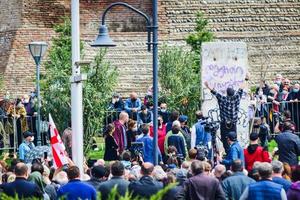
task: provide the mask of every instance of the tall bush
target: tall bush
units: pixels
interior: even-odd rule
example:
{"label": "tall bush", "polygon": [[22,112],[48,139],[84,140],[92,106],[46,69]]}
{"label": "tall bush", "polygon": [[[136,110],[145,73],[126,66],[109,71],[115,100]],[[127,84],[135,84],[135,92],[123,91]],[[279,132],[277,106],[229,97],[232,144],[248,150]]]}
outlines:
{"label": "tall bush", "polygon": [[[45,72],[41,79],[41,87],[43,102],[43,113],[47,116],[50,112],[58,128],[62,132],[67,127],[68,123],[71,119],[71,102],[70,77],[72,72],[71,53],[71,24],[68,18],[63,23],[55,27],[55,31],[59,35],[53,39],[51,48],[49,51],[48,61],[45,62]],[[84,150],[86,154],[90,147],[91,138],[100,131],[103,125],[107,105],[114,90],[117,83],[117,76],[118,76],[116,68],[112,67],[109,62],[105,61],[106,50],[100,49],[89,67],[82,67],[82,73],[86,73],[88,77],[87,81],[83,82],[83,115],[84,137]],[[81,42],[81,51],[83,51],[82,45]]]}

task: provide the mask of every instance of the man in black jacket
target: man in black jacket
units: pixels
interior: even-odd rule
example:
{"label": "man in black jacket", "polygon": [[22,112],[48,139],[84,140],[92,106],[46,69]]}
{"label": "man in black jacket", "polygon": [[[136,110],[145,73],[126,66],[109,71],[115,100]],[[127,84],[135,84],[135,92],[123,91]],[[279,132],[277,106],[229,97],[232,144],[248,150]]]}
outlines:
{"label": "man in black jacket", "polygon": [[102,199],[103,200],[109,199],[108,198],[111,191],[114,187],[117,187],[117,192],[118,190],[119,195],[123,196],[125,195],[128,188],[129,182],[123,178],[125,171],[124,165],[119,161],[115,161],[111,166],[111,174],[114,176],[109,180],[100,184],[98,190],[101,193]]}
{"label": "man in black jacket", "polygon": [[276,136],[275,140],[278,145],[278,149],[277,153],[279,154],[279,161],[288,163],[291,167],[292,166],[298,165],[299,159],[298,161],[298,156],[300,156],[300,140],[298,136],[292,133],[295,131],[295,126],[293,123],[289,122],[284,122],[283,127],[283,132]]}
{"label": "man in black jacket", "polygon": [[148,162],[145,162],[141,167],[141,172],[142,176],[139,181],[137,181],[130,183],[129,188],[129,192],[132,192],[133,197],[135,197],[139,196],[145,199],[150,199],[151,196],[155,194],[160,190],[164,187],[163,186],[162,183],[155,181],[152,177],[152,173],[154,169],[154,165]]}
{"label": "man in black jacket", "polygon": [[36,184],[31,182],[27,181],[28,173],[28,167],[23,163],[18,163],[15,168],[16,181],[7,184],[1,185],[1,187],[3,191],[7,196],[13,197],[17,194],[19,199],[28,198],[33,198],[33,197],[42,199],[43,198],[43,194],[42,192]]}
{"label": "man in black jacket", "polygon": [[94,187],[96,189],[98,189],[99,185],[104,181],[106,180],[106,177],[105,177],[107,169],[103,166],[99,165],[100,166],[96,166],[92,167],[91,172],[91,179],[86,182],[87,183]]}

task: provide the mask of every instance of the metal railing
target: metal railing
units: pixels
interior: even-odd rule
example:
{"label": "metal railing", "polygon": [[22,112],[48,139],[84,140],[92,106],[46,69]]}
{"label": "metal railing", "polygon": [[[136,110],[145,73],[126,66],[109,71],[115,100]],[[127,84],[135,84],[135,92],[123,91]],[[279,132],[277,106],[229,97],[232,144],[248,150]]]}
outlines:
{"label": "metal railing", "polygon": [[[36,116],[17,117],[1,116],[0,119],[0,151],[4,150],[8,150],[16,152],[18,148],[18,146],[22,143],[23,139],[23,134],[25,131],[29,131],[35,133],[36,133],[36,128],[37,120]],[[47,143],[48,140],[46,132],[48,131],[48,123],[42,121],[41,124],[41,132],[43,144]]]}

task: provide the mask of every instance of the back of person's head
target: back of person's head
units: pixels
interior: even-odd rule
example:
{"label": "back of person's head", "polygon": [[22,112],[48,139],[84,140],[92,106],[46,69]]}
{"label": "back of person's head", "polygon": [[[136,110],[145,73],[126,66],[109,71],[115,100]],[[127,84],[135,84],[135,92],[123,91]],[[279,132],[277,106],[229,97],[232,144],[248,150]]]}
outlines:
{"label": "back of person's head", "polygon": [[199,110],[197,111],[196,111],[195,115],[196,113],[196,117],[198,120],[203,118],[203,112]]}
{"label": "back of person's head", "polygon": [[270,179],[272,175],[273,169],[272,170],[272,166],[271,164],[266,162],[263,162],[259,164],[258,168],[258,172],[261,179]]}
{"label": "back of person's head", "polygon": [[205,161],[203,161],[204,167],[204,171],[210,173],[211,172],[212,168],[211,164]]}
{"label": "back of person's head", "polygon": [[112,163],[110,168],[111,170],[111,174],[114,176],[123,176],[125,171],[125,168],[123,164],[121,163],[123,162],[117,161],[116,161]]}
{"label": "back of person's head", "polygon": [[127,121],[129,117],[127,113],[123,111],[119,114],[119,120],[126,121]]}
{"label": "back of person's head", "polygon": [[294,132],[295,130],[295,124],[289,121],[287,121],[283,123],[283,131],[290,131]]}
{"label": "back of person's head", "polygon": [[128,130],[133,130],[133,129],[136,125],[136,121],[131,119],[129,119],[128,124]]}
{"label": "back of person's head", "polygon": [[191,169],[192,173],[194,176],[202,173],[204,170],[205,169],[204,162],[198,160],[194,160],[191,165]]}
{"label": "back of person's head", "polygon": [[28,169],[27,165],[21,162],[19,163],[17,163],[14,169],[14,173],[15,173],[17,177],[23,177],[28,175]]}
{"label": "back of person's head", "polygon": [[41,173],[39,174],[43,174],[44,170],[44,168],[42,164],[37,162],[35,163],[33,163],[31,167],[31,172],[35,172],[36,171]]}
{"label": "back of person's head", "polygon": [[179,133],[180,129],[181,129],[181,125],[179,121],[178,120],[174,120],[176,121],[173,121],[172,126],[172,132],[176,134]]}
{"label": "back of person's head", "polygon": [[126,161],[130,161],[131,159],[131,152],[129,151],[124,151],[122,155],[122,160]]}
{"label": "back of person's head", "polygon": [[114,124],[112,123],[109,124],[105,127],[104,136],[111,135],[115,128]]}
{"label": "back of person's head", "polygon": [[286,177],[284,178],[289,178],[290,180],[292,172],[291,167],[288,163],[284,162],[283,165],[283,169],[284,167],[283,175]]}
{"label": "back of person's head", "polygon": [[241,160],[237,159],[238,160],[234,160],[231,166],[231,170],[234,172],[242,172],[243,170],[243,162]]}
{"label": "back of person's head", "polygon": [[216,178],[220,178],[226,171],[226,167],[223,165],[220,164],[216,165],[213,171]]}
{"label": "back of person's head", "polygon": [[78,167],[76,166],[70,166],[67,170],[67,175],[69,180],[71,180],[76,179],[80,177],[80,171]]}
{"label": "back of person's head", "polygon": [[65,171],[61,171],[59,172],[55,175],[54,176],[52,180],[55,181],[60,184],[64,184],[68,182],[68,176],[66,172]]}
{"label": "back of person's head", "polygon": [[149,125],[147,124],[142,124],[141,127],[141,132],[145,135],[147,135],[149,132]]}
{"label": "back of person's head", "polygon": [[166,173],[161,166],[157,165],[159,166],[155,166],[152,174],[154,179],[158,181],[162,181],[167,178],[167,174]]}
{"label": "back of person's head", "polygon": [[181,168],[184,169],[188,170],[190,168],[191,164],[191,162],[189,161],[185,161],[181,164]]}
{"label": "back of person's head", "polygon": [[227,95],[227,96],[231,97],[234,96],[235,92],[236,91],[232,88],[234,87],[228,87],[226,91]]}
{"label": "back of person's head", "polygon": [[169,117],[169,120],[172,122],[176,120],[178,120],[179,116],[179,112],[177,111],[172,111]]}
{"label": "back of person's head", "polygon": [[291,116],[292,116],[290,111],[289,110],[285,110],[283,113],[283,115],[287,120],[287,118],[291,118]]}
{"label": "back of person's head", "polygon": [[273,160],[271,163],[272,167],[274,173],[278,174],[279,172],[281,175],[284,169],[283,168],[283,163],[277,160]]}
{"label": "back of person's head", "polygon": [[194,149],[190,149],[188,152],[189,159],[196,159],[197,155],[197,150],[193,148]]}
{"label": "back of person's head", "polygon": [[152,163],[146,162],[142,164],[141,169],[141,174],[145,176],[150,176],[152,173],[154,169],[154,167]]}
{"label": "back of person's head", "polygon": [[104,177],[106,172],[106,168],[103,166],[94,166],[93,168],[92,166],[91,173],[92,177],[99,179],[103,178]]}
{"label": "back of person's head", "polygon": [[296,166],[292,172],[292,178],[291,178],[293,182],[295,182],[300,181],[300,165],[299,165],[297,166]]}

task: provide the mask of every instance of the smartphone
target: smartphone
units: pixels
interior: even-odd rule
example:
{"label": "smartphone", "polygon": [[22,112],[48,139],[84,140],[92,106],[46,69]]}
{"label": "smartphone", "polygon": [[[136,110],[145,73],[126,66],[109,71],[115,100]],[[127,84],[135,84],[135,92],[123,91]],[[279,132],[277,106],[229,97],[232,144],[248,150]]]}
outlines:
{"label": "smartphone", "polygon": [[48,156],[48,152],[44,152],[44,160],[46,160]]}

